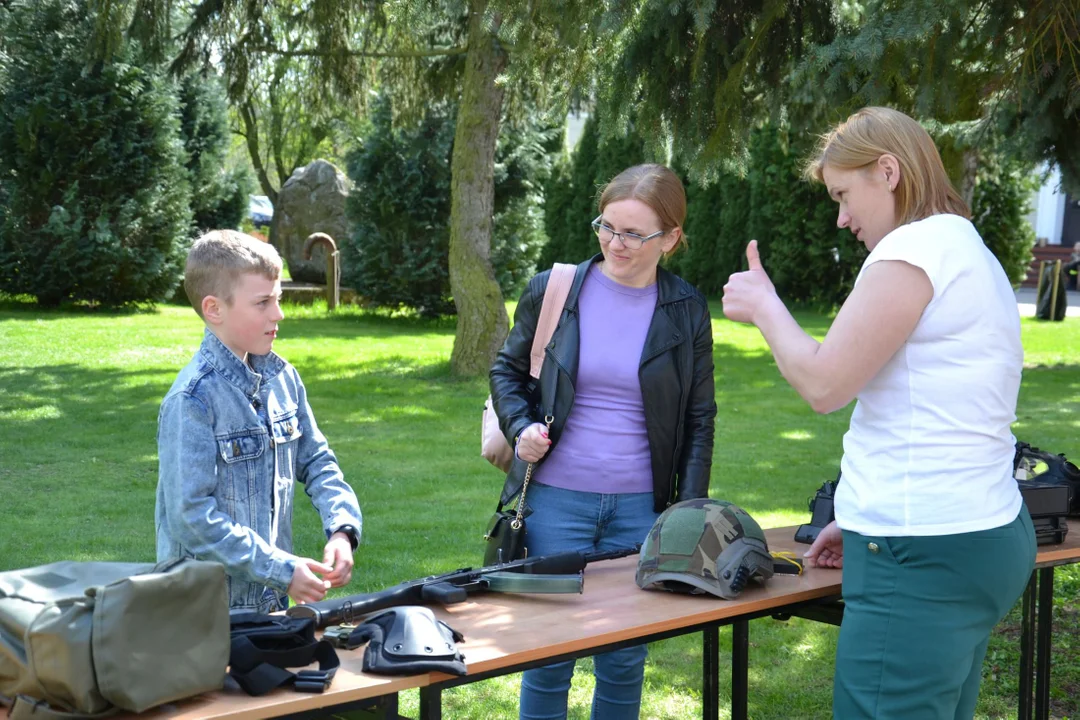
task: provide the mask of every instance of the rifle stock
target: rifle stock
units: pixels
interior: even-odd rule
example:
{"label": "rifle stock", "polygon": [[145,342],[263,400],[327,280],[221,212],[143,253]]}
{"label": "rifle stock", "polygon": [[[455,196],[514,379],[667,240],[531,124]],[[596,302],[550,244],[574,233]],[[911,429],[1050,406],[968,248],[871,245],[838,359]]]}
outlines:
{"label": "rifle stock", "polygon": [[[449,605],[464,602],[470,594],[481,592],[511,592],[504,578],[513,573],[536,576],[552,576],[551,592],[581,592],[581,574],[588,563],[628,556],[640,552],[640,545],[610,551],[593,553],[573,551],[546,556],[528,557],[519,560],[478,568],[463,568],[446,574],[407,581],[385,590],[293,606],[286,611],[288,616],[313,618],[317,628],[353,621],[365,615],[397,606],[430,604]],[[537,578],[523,592],[539,592],[542,586],[536,583]],[[504,581],[490,586],[486,576],[498,577]],[[577,575],[576,587],[567,583],[567,577]]]}

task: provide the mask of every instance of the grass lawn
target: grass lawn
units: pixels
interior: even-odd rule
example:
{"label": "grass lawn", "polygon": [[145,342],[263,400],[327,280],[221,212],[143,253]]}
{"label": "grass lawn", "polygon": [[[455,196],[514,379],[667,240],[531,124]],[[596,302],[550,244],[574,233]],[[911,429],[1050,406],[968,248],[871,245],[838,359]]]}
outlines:
{"label": "grass lawn", "polygon": [[[201,322],[190,309],[174,306],[129,313],[44,311],[11,298],[0,301],[0,571],[66,559],[151,561],[154,556],[154,496],[157,476],[156,415],[160,400],[201,339]],[[347,308],[328,318],[324,306],[288,308],[275,349],[301,370],[315,412],[362,504],[366,526],[352,585],[341,595],[379,589],[408,579],[481,562],[482,534],[503,478],[479,457],[479,425],[487,379],[460,381],[448,376],[454,321],[394,318]],[[828,416],[816,416],[781,378],[757,330],[724,321],[718,303],[713,306],[718,414],[711,495],[743,505],[766,527],[807,521],[807,501],[822,481],[835,478],[850,408]],[[829,717],[836,629],[806,621],[779,622],[766,619],[751,624],[750,717],[764,719]],[[1077,434],[1080,400],[1080,321],[1070,318],[1060,324],[1023,320],[1026,363],[1015,434],[1034,445],[1080,457]],[[648,665],[642,718],[700,718],[700,638],[691,636],[653,644]],[[1080,641],[1080,571],[1068,567],[1057,571],[1053,692],[1055,718],[1080,714],[1080,662],[1071,651]],[[978,718],[1015,717],[1020,614],[1016,608],[994,634],[986,663]],[[451,690],[443,695],[447,717],[516,717],[518,675]],[[306,502],[297,504],[295,534],[298,553],[319,558],[323,537],[314,512]],[[582,660],[571,699],[571,718],[587,718],[591,686],[588,660]],[[830,319],[805,312],[798,319],[812,334],[823,336]],[[722,697],[731,677],[722,651],[720,679]],[[402,699],[405,712],[415,714],[418,698],[407,693]]]}

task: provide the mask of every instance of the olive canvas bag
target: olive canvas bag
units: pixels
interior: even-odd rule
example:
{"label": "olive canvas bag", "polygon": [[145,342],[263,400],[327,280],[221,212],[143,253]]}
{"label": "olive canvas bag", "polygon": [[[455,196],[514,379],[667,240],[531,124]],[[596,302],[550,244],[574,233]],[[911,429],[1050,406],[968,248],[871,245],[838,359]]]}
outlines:
{"label": "olive canvas bag", "polygon": [[121,710],[140,712],[157,705],[222,688],[229,658],[230,628],[225,570],[219,563],[182,559],[160,564],[68,561],[0,573],[0,700],[10,705],[12,720],[105,716]]}

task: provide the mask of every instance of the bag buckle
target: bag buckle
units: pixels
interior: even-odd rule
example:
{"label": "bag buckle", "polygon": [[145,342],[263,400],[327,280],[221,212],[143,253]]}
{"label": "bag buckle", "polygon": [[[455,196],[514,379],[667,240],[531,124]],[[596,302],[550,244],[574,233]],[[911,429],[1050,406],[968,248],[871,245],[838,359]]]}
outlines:
{"label": "bag buckle", "polygon": [[353,649],[348,646],[348,641],[352,633],[358,627],[354,624],[348,623],[341,623],[343,624],[329,626],[324,630],[323,639],[327,641],[336,648],[347,649]]}
{"label": "bag buckle", "polygon": [[334,671],[312,670],[302,670],[296,674],[296,678],[294,682],[294,689],[299,692],[316,693],[323,693],[330,685],[334,676]]}

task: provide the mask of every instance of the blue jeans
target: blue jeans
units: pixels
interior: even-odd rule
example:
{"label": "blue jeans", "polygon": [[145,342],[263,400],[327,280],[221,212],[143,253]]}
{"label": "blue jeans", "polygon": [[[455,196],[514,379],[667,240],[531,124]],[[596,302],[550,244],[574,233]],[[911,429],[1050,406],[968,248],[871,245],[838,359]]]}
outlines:
{"label": "blue jeans", "polygon": [[[653,511],[653,493],[607,494],[573,491],[534,483],[527,489],[526,504],[532,511],[526,522],[526,543],[530,557],[573,550],[600,551],[622,548],[643,542],[659,514]],[[597,655],[594,659],[596,683],[592,707],[592,718],[607,720],[638,717],[639,713],[647,645],[641,645]],[[524,672],[521,686],[520,719],[527,720],[566,718],[568,695],[576,662],[571,660]]]}

